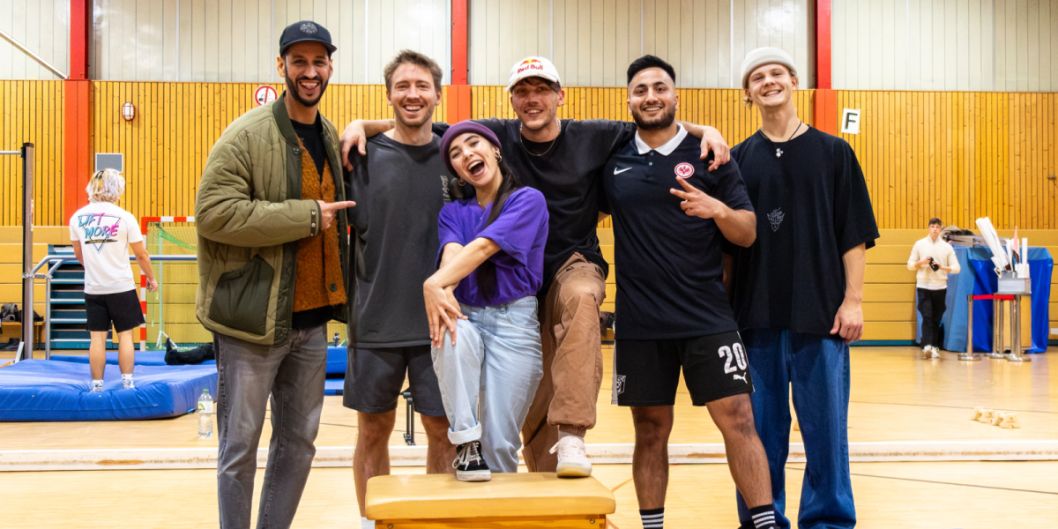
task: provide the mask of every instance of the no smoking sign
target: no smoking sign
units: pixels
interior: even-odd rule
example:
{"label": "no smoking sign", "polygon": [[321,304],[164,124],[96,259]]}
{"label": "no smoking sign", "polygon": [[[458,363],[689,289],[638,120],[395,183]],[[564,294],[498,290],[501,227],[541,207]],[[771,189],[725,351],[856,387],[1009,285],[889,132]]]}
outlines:
{"label": "no smoking sign", "polygon": [[261,106],[276,100],[278,96],[276,89],[273,86],[263,85],[256,88],[254,94],[254,99],[257,105]]}

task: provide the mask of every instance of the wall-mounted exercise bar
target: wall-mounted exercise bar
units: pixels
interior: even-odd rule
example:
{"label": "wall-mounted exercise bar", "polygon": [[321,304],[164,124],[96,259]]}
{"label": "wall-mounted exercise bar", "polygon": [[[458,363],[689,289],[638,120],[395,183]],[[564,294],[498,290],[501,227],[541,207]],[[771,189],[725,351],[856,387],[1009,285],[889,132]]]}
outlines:
{"label": "wall-mounted exercise bar", "polygon": [[[0,151],[0,155],[17,155],[21,157],[23,162],[23,229],[22,288],[22,340],[15,356],[15,363],[25,358],[32,358],[34,334],[33,308],[31,304],[33,283],[31,270],[34,265],[32,261],[33,193],[34,171],[34,145],[30,143],[24,143],[19,151]],[[28,316],[29,321],[27,326],[26,320]]]}

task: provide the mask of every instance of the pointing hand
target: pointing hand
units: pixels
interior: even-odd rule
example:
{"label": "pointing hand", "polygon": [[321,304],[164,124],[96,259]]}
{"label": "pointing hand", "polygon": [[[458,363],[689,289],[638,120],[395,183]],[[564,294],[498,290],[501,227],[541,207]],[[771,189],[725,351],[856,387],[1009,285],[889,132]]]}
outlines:
{"label": "pointing hand", "polygon": [[339,211],[356,206],[356,202],[352,201],[326,202],[317,199],[321,213],[321,231],[328,229],[334,222],[336,216]]}

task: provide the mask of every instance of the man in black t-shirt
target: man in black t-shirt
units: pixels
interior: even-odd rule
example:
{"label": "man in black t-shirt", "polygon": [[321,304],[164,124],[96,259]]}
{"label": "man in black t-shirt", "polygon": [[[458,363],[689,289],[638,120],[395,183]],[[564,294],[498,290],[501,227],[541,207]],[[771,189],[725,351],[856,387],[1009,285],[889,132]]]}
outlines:
{"label": "man in black t-shirt", "polygon": [[[435,270],[438,241],[437,216],[443,204],[449,173],[440,153],[440,138],[432,132],[432,117],[440,95],[441,70],[433,60],[417,52],[404,50],[387,65],[384,72],[389,105],[393,108],[396,126],[385,134],[376,135],[368,142],[366,156],[355,156],[353,170],[346,176],[350,194],[361,206],[349,217],[356,243],[355,262],[355,314],[351,320],[348,362],[343,400],[345,406],[358,411],[358,431],[353,463],[357,500],[363,514],[367,479],[389,473],[389,440],[394,428],[397,402],[406,377],[428,439],[426,471],[430,473],[451,472],[455,452],[447,437],[449,427],[431,357],[430,339],[422,293],[422,284]],[[362,517],[361,527],[374,527],[374,522]]]}
{"label": "man in black t-shirt", "polygon": [[667,484],[668,440],[673,424],[673,408],[681,367],[694,405],[707,407],[725,442],[729,466],[739,491],[748,499],[755,528],[775,528],[767,459],[756,433],[749,394],[752,390],[746,355],[722,281],[722,247],[725,239],[741,246],[751,246],[756,236],[756,220],[736,163],[730,163],[713,172],[706,171],[697,142],[674,120],[679,102],[672,65],[649,54],[632,62],[628,69],[628,107],[638,128],[634,138],[613,155],[603,173],[604,208],[613,213],[617,285],[613,396],[615,404],[631,406],[636,435],[633,475],[644,529],[662,528]]}
{"label": "man in black t-shirt", "polygon": [[[547,200],[549,223],[540,311],[544,374],[522,431],[524,442],[523,458],[531,471],[553,471],[564,477],[590,476],[591,468],[584,442],[585,432],[595,425],[597,400],[602,378],[599,308],[604,299],[607,268],[596,234],[599,206],[601,170],[616,149],[630,141],[634,133],[633,123],[596,120],[557,120],[557,109],[564,103],[564,94],[557,70],[545,57],[528,57],[513,65],[507,88],[518,120],[487,119],[479,121],[493,130],[501,141],[503,158],[523,184],[540,190]],[[710,170],[728,161],[726,146],[716,129],[683,123],[692,135],[703,138],[701,152],[716,152]],[[363,138],[384,131],[393,124],[386,122],[352,122],[343,134],[343,154],[357,146],[362,149]]]}
{"label": "man in black t-shirt", "polygon": [[[756,245],[734,251],[732,299],[749,355],[755,390],[752,399],[758,432],[768,455],[778,526],[790,527],[785,515],[784,468],[789,447],[791,387],[807,460],[797,526],[801,528],[852,528],[856,521],[848,458],[847,423],[850,379],[849,343],[860,339],[863,325],[862,302],[865,250],[873,246],[878,235],[866,183],[852,148],[843,140],[811,128],[798,117],[793,96],[799,81],[790,55],[777,48],[759,48],[748,53],[742,68],[742,82],[746,100],[761,111],[762,129],[736,147],[734,152],[758,217]],[[744,525],[750,518],[740,497],[739,509]]]}

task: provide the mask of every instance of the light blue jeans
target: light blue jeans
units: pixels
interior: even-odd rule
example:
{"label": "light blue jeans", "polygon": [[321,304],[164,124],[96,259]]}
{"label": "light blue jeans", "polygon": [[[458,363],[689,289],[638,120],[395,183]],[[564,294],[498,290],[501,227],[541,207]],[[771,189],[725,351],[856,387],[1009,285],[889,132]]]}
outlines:
{"label": "light blue jeans", "polygon": [[219,442],[217,472],[220,525],[221,529],[249,529],[251,506],[257,462],[257,452],[265,418],[266,405],[271,397],[271,416],[272,432],[257,521],[257,529],[287,528],[291,525],[311,468],[322,409],[327,347],[324,324],[310,329],[292,330],[286,343],[272,346],[258,345],[214,333],[219,380],[218,389],[218,418]]}
{"label": "light blue jeans", "polygon": [[461,306],[468,319],[457,321],[456,344],[452,345],[450,336],[446,333],[442,348],[433,348],[431,352],[445,410],[450,423],[449,440],[456,445],[481,439],[483,455],[491,470],[502,472],[516,472],[519,460],[518,451],[521,447],[520,431],[543,373],[542,357],[536,297],[523,297],[506,305],[487,307]]}

